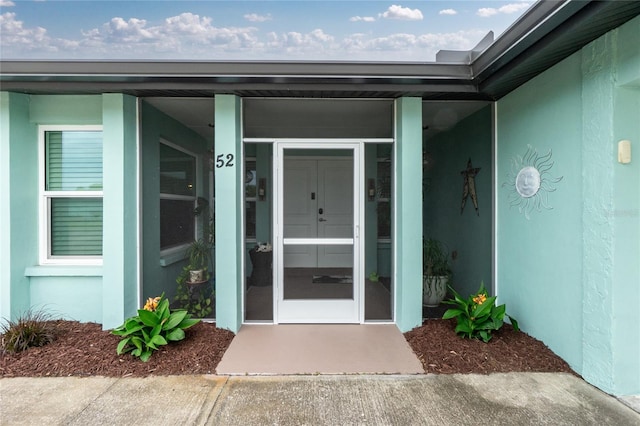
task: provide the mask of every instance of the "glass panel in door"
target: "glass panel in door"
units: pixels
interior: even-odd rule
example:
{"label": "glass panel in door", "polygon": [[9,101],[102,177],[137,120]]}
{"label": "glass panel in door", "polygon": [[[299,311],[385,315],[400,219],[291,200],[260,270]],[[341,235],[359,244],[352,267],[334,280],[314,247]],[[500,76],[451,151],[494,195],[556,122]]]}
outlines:
{"label": "glass panel in door", "polygon": [[358,290],[354,287],[357,255],[355,234],[357,202],[354,198],[357,147],[308,149],[283,148],[281,206],[282,222],[282,251],[281,288],[279,293],[278,322],[358,322]]}

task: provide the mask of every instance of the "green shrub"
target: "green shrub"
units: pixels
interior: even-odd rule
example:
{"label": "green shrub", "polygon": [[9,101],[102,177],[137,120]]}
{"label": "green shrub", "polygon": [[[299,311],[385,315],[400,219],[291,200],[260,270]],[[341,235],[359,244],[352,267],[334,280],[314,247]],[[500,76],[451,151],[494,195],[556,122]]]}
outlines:
{"label": "green shrub", "polygon": [[190,318],[190,314],[185,310],[177,310],[172,313],[169,308],[169,301],[165,299],[164,294],[156,298],[149,298],[144,309],[140,309],[137,316],[129,318],[121,325],[113,330],[112,333],[122,337],[116,349],[118,354],[129,352],[134,356],[139,357],[143,362],[147,362],[154,351],[171,341],[178,341],[184,339],[185,335],[184,329],[190,327],[199,322],[199,320]]}
{"label": "green shrub", "polygon": [[477,293],[473,294],[464,300],[453,288],[449,287],[455,299],[442,302],[456,306],[456,308],[449,309],[443,314],[443,319],[457,318],[457,324],[455,331],[463,337],[482,339],[485,343],[490,340],[492,331],[500,329],[503,325],[504,315],[508,316],[514,329],[519,330],[517,321],[512,317],[506,314],[506,305],[495,306],[496,296],[490,297],[489,298],[483,282],[480,287]]}
{"label": "green shrub", "polygon": [[2,326],[2,337],[1,344],[4,351],[13,353],[24,351],[31,347],[40,347],[52,342],[55,338],[55,326],[50,315],[42,311],[37,311],[29,310],[14,321],[7,321]]}

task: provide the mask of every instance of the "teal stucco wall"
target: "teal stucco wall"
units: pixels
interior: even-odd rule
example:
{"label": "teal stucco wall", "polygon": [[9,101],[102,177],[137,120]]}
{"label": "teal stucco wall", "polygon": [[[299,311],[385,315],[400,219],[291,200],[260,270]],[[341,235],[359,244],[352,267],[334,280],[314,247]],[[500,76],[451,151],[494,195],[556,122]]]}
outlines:
{"label": "teal stucco wall", "polygon": [[[39,195],[38,168],[39,149],[37,126],[47,124],[102,124],[102,96],[30,96],[11,93],[9,105],[2,111],[10,116],[10,137],[2,143],[7,144],[11,153],[10,162],[10,179],[2,193],[9,194],[11,215],[8,228],[11,236],[9,246],[10,256],[2,261],[8,263],[9,277],[0,281],[2,292],[9,288],[11,309],[2,313],[3,318],[13,318],[25,312],[27,308],[42,309],[54,315],[61,315],[75,320],[102,322],[101,290],[102,267],[73,267],[38,266]],[[86,303],[87,298],[97,303]]]}
{"label": "teal stucco wall", "polygon": [[117,327],[128,317],[135,314],[140,305],[139,294],[139,270],[138,247],[139,234],[138,199],[138,119],[136,98],[120,94],[103,94],[102,99],[103,145],[103,211],[103,248],[102,323],[104,329]]}
{"label": "teal stucco wall", "polygon": [[215,203],[216,221],[215,225],[216,241],[215,261],[216,297],[216,322],[218,327],[237,332],[242,324],[242,293],[244,286],[244,275],[242,261],[242,251],[245,247],[242,233],[243,187],[241,176],[242,167],[241,104],[240,98],[232,95],[215,95],[215,156],[227,159],[233,158],[228,167],[215,168]]}
{"label": "teal stucco wall", "polygon": [[[477,290],[483,281],[488,290],[492,288],[492,216],[493,212],[492,195],[492,121],[491,106],[486,106],[460,122],[453,128],[437,135],[431,140],[425,140],[425,150],[429,153],[428,158],[429,164],[425,165],[424,206],[424,235],[444,242],[451,254],[456,253],[455,260],[450,255],[450,263],[453,273],[451,285],[462,295],[467,295]],[[472,163],[472,168],[480,168],[474,179],[478,203],[477,213],[471,198],[467,197],[465,207],[461,212],[464,178],[462,172],[466,170],[469,158]]]}
{"label": "teal stucco wall", "polygon": [[0,318],[12,319],[29,309],[29,281],[24,272],[26,267],[36,263],[38,256],[37,246],[38,242],[38,205],[37,190],[38,170],[37,125],[30,121],[30,96],[3,92],[0,95],[1,118],[0,127]]}
{"label": "teal stucco wall", "polygon": [[421,98],[407,98],[396,99],[395,117],[396,131],[395,157],[396,197],[394,201],[394,220],[395,228],[392,232],[396,235],[394,259],[396,291],[395,300],[396,323],[399,329],[404,332],[420,325],[422,321],[422,202],[416,195],[422,192],[422,109]]}
{"label": "teal stucco wall", "polygon": [[[588,381],[607,392],[618,394],[640,393],[640,324],[637,320],[637,304],[627,302],[640,300],[640,274],[639,163],[621,164],[617,163],[617,141],[628,138],[636,148],[640,140],[639,111],[640,52],[636,40],[640,39],[640,18],[636,18],[622,27],[607,34],[503,98],[497,103],[497,281],[499,301],[507,304],[507,311],[518,319],[523,330],[540,339]],[[534,197],[519,197],[514,186],[515,176],[521,167],[535,165],[543,172],[540,191]]]}
{"label": "teal stucco wall", "polygon": [[[135,98],[119,94],[101,95],[24,95],[3,93],[3,129],[0,150],[3,164],[8,161],[8,180],[2,179],[1,198],[8,201],[9,210],[3,208],[0,220],[10,236],[5,242],[3,233],[2,251],[9,256],[2,256],[0,288],[2,299],[0,315],[4,318],[14,318],[28,308],[43,309],[53,315],[81,321],[101,322],[104,328],[114,327],[136,310],[138,289],[137,228],[137,118]],[[103,260],[110,273],[104,275],[102,266],[60,265],[39,265],[39,197],[39,151],[37,125],[72,125],[101,124],[106,128],[103,135],[104,175],[104,229]]]}

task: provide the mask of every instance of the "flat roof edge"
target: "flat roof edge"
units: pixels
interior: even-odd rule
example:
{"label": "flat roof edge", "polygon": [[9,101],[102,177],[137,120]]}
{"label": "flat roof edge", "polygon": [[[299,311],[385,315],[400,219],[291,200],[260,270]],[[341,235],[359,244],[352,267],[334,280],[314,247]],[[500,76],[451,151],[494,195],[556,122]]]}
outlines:
{"label": "flat roof edge", "polygon": [[10,78],[14,79],[45,76],[56,77],[82,76],[103,77],[111,76],[132,77],[241,77],[245,78],[270,77],[295,77],[302,78],[309,77],[336,78],[365,76],[371,78],[406,77],[469,78],[471,74],[470,66],[463,64],[407,63],[301,62],[281,62],[245,61],[241,62],[223,61],[48,61],[2,60],[1,64],[0,79]]}

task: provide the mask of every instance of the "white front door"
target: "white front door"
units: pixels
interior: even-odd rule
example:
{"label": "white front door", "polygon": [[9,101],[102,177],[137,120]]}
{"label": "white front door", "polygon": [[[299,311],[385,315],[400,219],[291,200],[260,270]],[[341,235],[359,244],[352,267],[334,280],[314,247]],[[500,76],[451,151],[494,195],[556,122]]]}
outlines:
{"label": "white front door", "polygon": [[276,239],[274,258],[276,273],[274,296],[277,322],[315,323],[320,322],[359,322],[360,287],[359,268],[360,251],[359,226],[359,200],[353,195],[360,193],[360,145],[352,142],[324,142],[312,145],[308,142],[276,142],[275,166],[278,189],[275,194],[276,220]]}
{"label": "white front door", "polygon": [[[353,160],[341,158],[316,160],[290,158],[284,158],[284,235],[296,238],[351,238],[353,234]],[[349,268],[353,266],[353,254],[350,246],[300,245],[285,246],[284,261],[285,267],[313,268],[340,267]]]}

